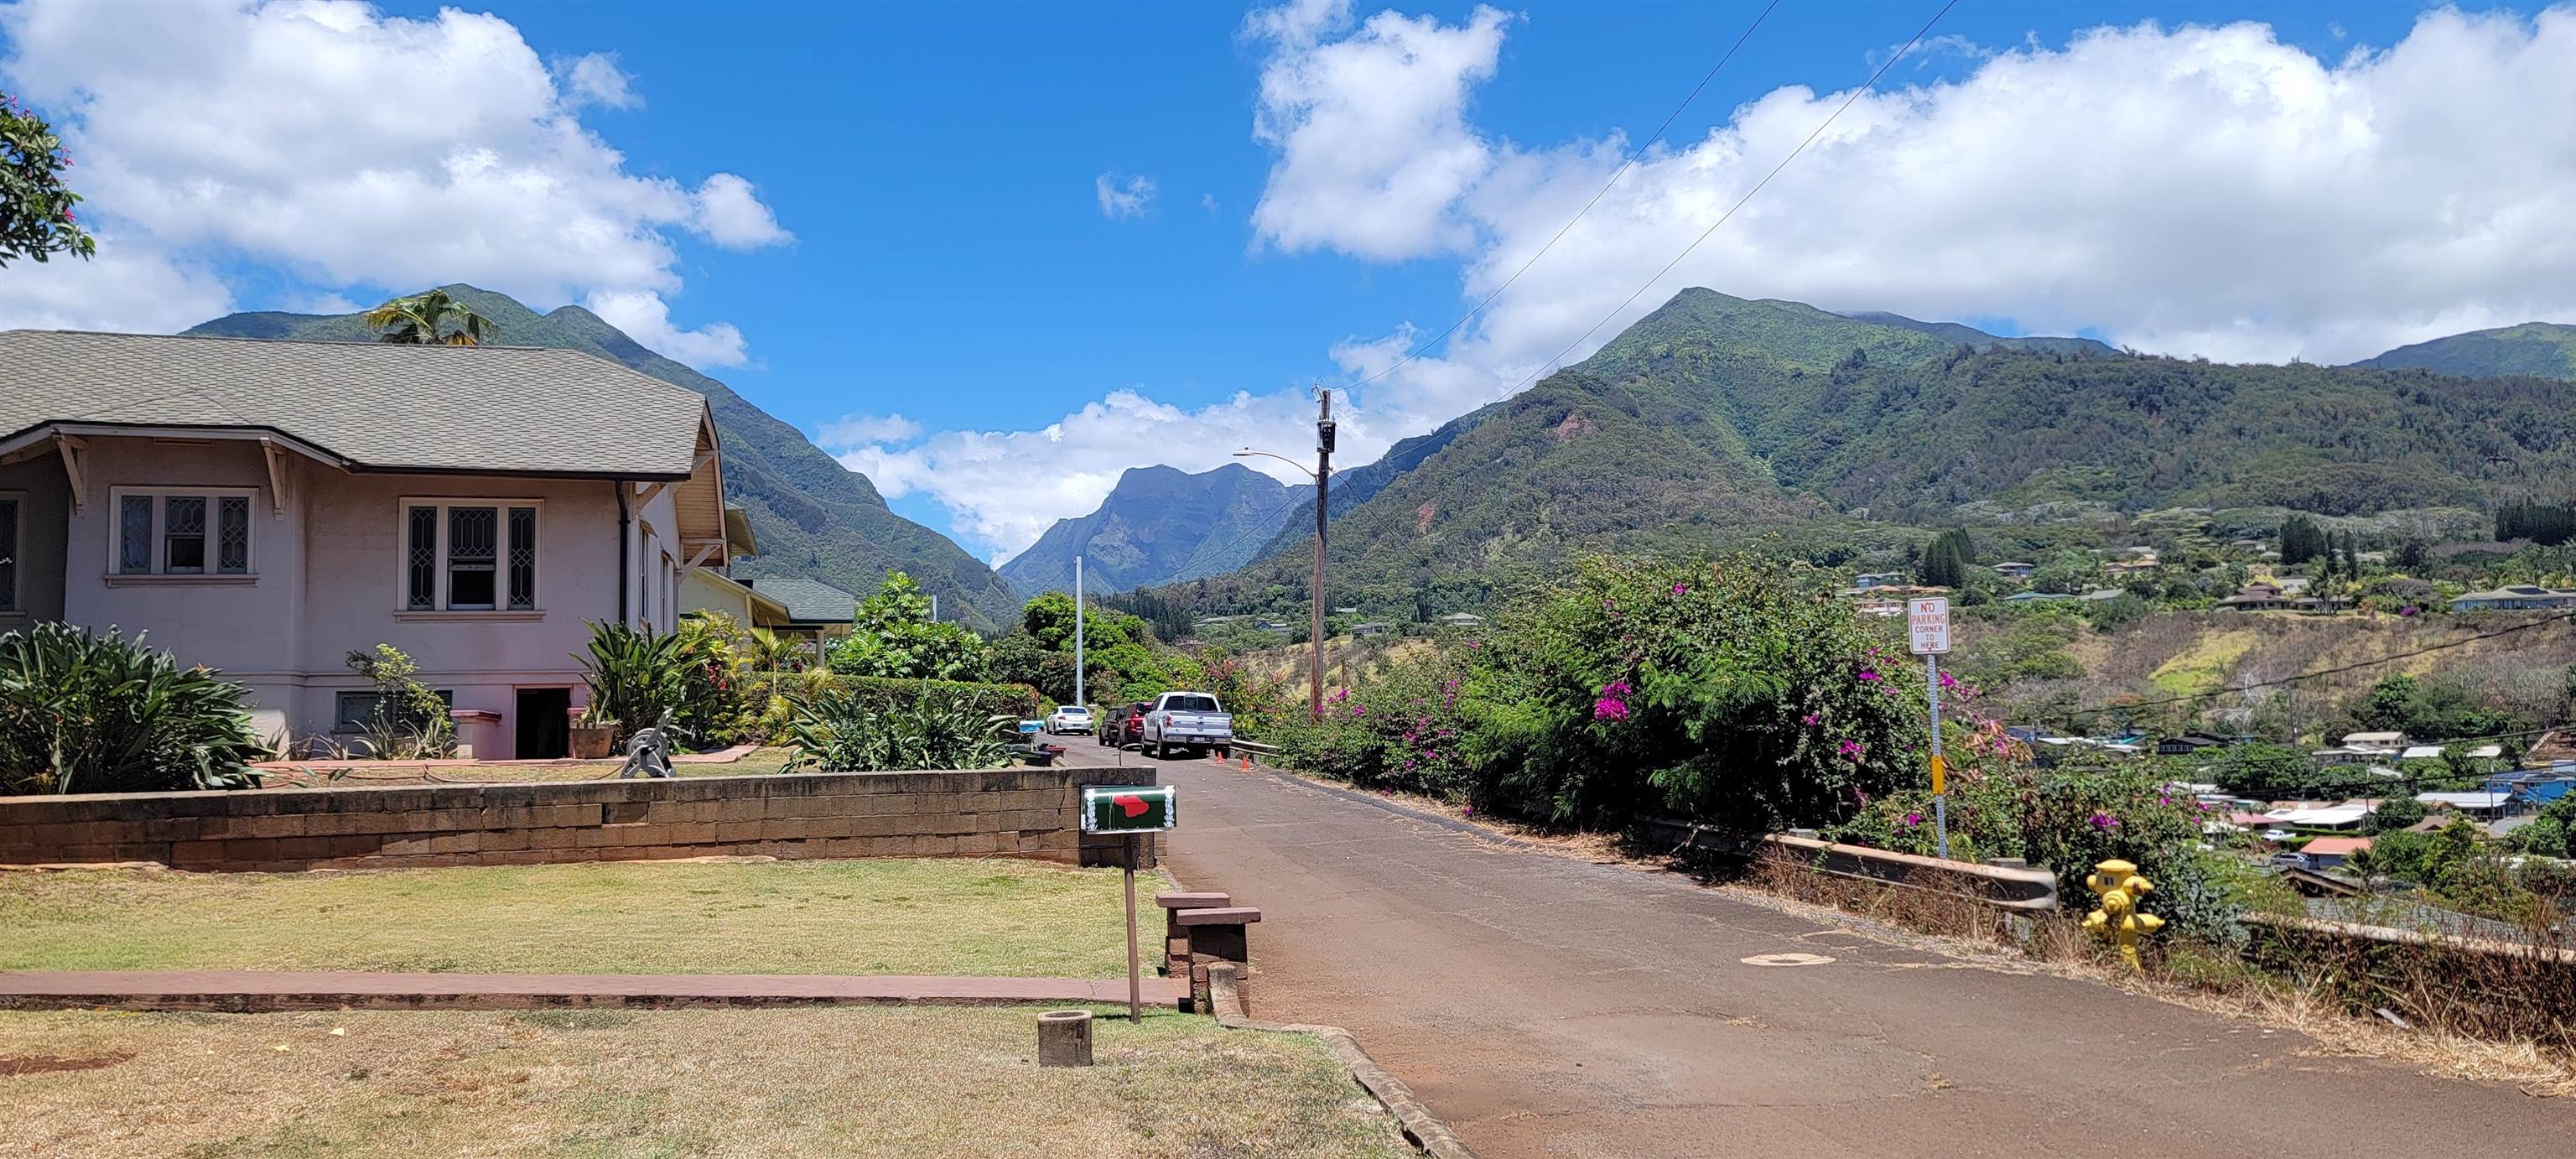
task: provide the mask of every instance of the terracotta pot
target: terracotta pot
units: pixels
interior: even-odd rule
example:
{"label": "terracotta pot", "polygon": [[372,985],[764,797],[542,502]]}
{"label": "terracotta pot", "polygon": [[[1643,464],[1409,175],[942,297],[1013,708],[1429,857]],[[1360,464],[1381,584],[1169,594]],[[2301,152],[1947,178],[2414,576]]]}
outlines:
{"label": "terracotta pot", "polygon": [[612,756],[617,725],[613,722],[598,724],[574,723],[570,729],[570,754],[577,759],[603,759]]}

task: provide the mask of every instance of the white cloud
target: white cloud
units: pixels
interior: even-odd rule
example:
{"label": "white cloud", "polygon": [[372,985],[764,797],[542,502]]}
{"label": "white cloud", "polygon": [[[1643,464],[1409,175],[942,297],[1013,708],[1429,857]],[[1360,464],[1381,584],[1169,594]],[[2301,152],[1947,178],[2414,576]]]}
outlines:
{"label": "white cloud", "polygon": [[717,173],[704,180],[697,193],[697,210],[693,227],[721,247],[740,250],[758,248],[793,241],[793,235],[779,227],[771,209],[759,200],[751,183],[732,173]]}
{"label": "white cloud", "polygon": [[592,53],[573,59],[565,70],[565,84],[577,101],[625,110],[640,106],[643,100],[633,89],[631,76],[622,70],[614,53]]}
{"label": "white cloud", "polygon": [[[1034,431],[942,431],[912,447],[896,447],[866,437],[864,417],[825,427],[818,442],[846,465],[865,474],[891,499],[922,491],[951,510],[954,531],[990,553],[1007,556],[1024,549],[1058,518],[1095,509],[1126,468],[1160,462],[1198,472],[1233,461],[1230,452],[1247,445],[1264,446],[1299,437],[1300,421],[1311,425],[1314,405],[1292,390],[1266,396],[1240,393],[1225,401],[1191,411],[1156,401],[1135,390],[1120,389]],[[1267,464],[1284,478],[1293,474],[1274,462],[1257,459],[1245,461],[1258,469]]]}
{"label": "white cloud", "polygon": [[850,415],[823,426],[815,438],[818,446],[847,448],[873,444],[899,444],[918,438],[925,430],[920,424],[899,414],[883,415]]}
{"label": "white cloud", "polygon": [[112,232],[96,233],[97,254],[89,261],[57,255],[48,262],[18,261],[0,274],[0,329],[71,329],[169,333],[227,313],[234,308],[231,295],[219,279],[192,263],[174,259],[139,238]]}
{"label": "white cloud", "polygon": [[1130,219],[1144,214],[1149,208],[1157,192],[1157,184],[1151,177],[1139,174],[1120,180],[1114,170],[1101,173],[1095,180],[1095,193],[1101,213],[1112,220]]}
{"label": "white cloud", "polygon": [[731,323],[717,322],[693,330],[677,327],[670,321],[668,304],[652,291],[593,291],[583,305],[638,342],[670,358],[701,370],[743,364],[746,360],[746,343],[740,331]]}
{"label": "white cloud", "polygon": [[[2444,333],[2533,319],[2576,320],[2576,119],[2576,7],[2530,18],[2431,11],[2396,45],[2321,61],[2257,25],[2098,28],[2056,48],[2030,43],[1996,51],[1949,39],[1939,49],[1971,62],[1964,72],[1867,96],[1688,259],[1570,355],[1577,359],[1685,286],[1930,318],[2007,317],[2040,334],[2090,330],[2141,349],[2224,359],[2346,361]],[[1458,24],[1388,12],[1354,23],[1347,0],[1313,0],[1252,13],[1243,34],[1266,53],[1253,135],[1276,154],[1254,223],[1259,241],[1286,251],[1325,249],[1373,262],[1459,252],[1461,311],[1501,285],[1601,188],[1634,143],[1624,136],[1519,145],[1470,120],[1474,85],[1494,75],[1507,18],[1482,8]],[[1793,86],[1769,92],[1651,149],[1583,221],[1445,347],[1337,403],[1343,461],[1354,463],[1523,384],[1716,220],[1848,95]],[[958,530],[1006,553],[1022,549],[1054,519],[1088,512],[1123,468],[1157,462],[1204,470],[1240,444],[1299,443],[1313,409],[1301,391],[1284,389],[1189,412],[1122,390],[1039,431],[938,433],[909,448],[845,448],[845,460],[934,496],[958,513]],[[1328,352],[1355,380],[1392,366],[1423,334],[1408,326],[1385,338],[1342,338]]]}
{"label": "white cloud", "polygon": [[[580,124],[578,108],[635,98],[611,60],[583,57],[559,80],[508,21],[449,8],[422,20],[388,17],[361,3],[171,4],[140,20],[128,6],[35,2],[0,9],[8,86],[51,113],[79,164],[73,175],[101,225],[154,252],[269,266],[317,293],[363,299],[461,280],[506,292],[541,307],[603,293],[630,304],[679,290],[674,232],[687,231],[736,248],[786,239],[744,180],[719,173],[692,191],[674,180],[630,173],[624,156]],[[721,323],[695,332],[666,328],[664,352],[720,360],[740,336]],[[100,322],[131,327],[164,326],[168,310],[139,296]],[[110,301],[104,286],[83,292]]]}
{"label": "white cloud", "polygon": [[1464,113],[1471,84],[1493,76],[1508,15],[1480,5],[1461,26],[1381,11],[1338,41],[1323,36],[1350,27],[1349,5],[1308,1],[1253,13],[1246,21],[1246,37],[1269,42],[1273,53],[1262,68],[1253,135],[1279,152],[1253,219],[1257,238],[1289,252],[1328,247],[1368,259],[1391,260],[1465,248],[1474,234],[1456,212],[1458,198],[1489,169],[1493,148],[1468,128]]}

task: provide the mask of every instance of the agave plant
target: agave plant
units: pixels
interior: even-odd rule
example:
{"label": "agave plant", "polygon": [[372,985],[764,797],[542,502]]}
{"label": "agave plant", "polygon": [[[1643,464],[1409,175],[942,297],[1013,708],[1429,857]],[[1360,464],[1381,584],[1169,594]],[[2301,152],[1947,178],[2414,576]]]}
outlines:
{"label": "agave plant", "polygon": [[262,748],[243,703],[244,689],[203,667],[183,667],[168,652],[146,647],[141,633],[129,642],[113,627],[102,635],[62,623],[41,623],[27,630],[0,635],[0,793],[130,792],[250,787],[254,782],[246,767]]}
{"label": "agave plant", "polygon": [[884,771],[995,768],[1007,764],[1014,717],[984,714],[961,702],[936,699],[927,694],[910,705],[877,705],[843,686],[824,684],[818,693],[795,701],[788,732],[793,749],[788,768],[815,766],[832,771]]}
{"label": "agave plant", "polygon": [[634,730],[651,725],[666,707],[676,709],[688,698],[692,661],[682,636],[639,630],[621,623],[594,622],[586,656],[581,656],[590,703],[586,718],[595,721],[612,720],[618,723],[616,742],[622,746]]}

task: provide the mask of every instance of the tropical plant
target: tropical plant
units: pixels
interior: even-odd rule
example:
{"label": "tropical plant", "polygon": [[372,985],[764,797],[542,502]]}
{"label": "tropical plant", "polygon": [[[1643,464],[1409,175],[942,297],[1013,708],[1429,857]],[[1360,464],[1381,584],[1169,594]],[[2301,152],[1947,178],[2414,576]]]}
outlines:
{"label": "tropical plant", "polygon": [[851,634],[834,643],[829,653],[829,665],[836,671],[857,675],[916,679],[975,680],[983,677],[986,667],[983,643],[972,631],[957,623],[932,620],[929,600],[909,574],[889,572],[878,593],[859,602]]}
{"label": "tropical plant", "polygon": [[654,726],[666,708],[676,713],[689,698],[690,658],[681,636],[642,630],[618,622],[594,622],[586,655],[580,655],[589,696],[588,719],[597,722],[616,722],[616,744],[623,745],[636,729]]}
{"label": "tropical plant", "polygon": [[389,300],[363,314],[363,323],[379,331],[381,343],[406,344],[469,346],[481,344],[496,327],[487,319],[441,289],[435,289]]}
{"label": "tropical plant", "polygon": [[255,782],[245,766],[261,752],[239,686],[202,667],[183,667],[167,652],[147,647],[141,634],[128,641],[113,627],[104,634],[49,621],[0,636],[0,790],[9,793],[127,792],[250,787]]}
{"label": "tropical plant", "polygon": [[972,769],[1000,767],[1007,764],[1017,717],[984,713],[962,700],[923,695],[906,704],[886,705],[847,687],[831,683],[809,699],[794,703],[788,731],[793,750],[787,768],[817,767],[829,771]]}
{"label": "tropical plant", "polygon": [[360,740],[368,755],[388,759],[415,759],[453,756],[456,750],[456,738],[448,703],[432,689],[415,678],[419,667],[408,655],[391,645],[379,642],[372,650],[352,650],[345,658],[350,669],[368,680],[373,688],[373,703],[364,721]]}
{"label": "tropical plant", "polygon": [[25,108],[17,97],[0,93],[0,268],[14,258],[30,258],[43,264],[55,253],[68,253],[88,260],[95,252],[95,242],[79,224],[74,206],[83,199],[63,185],[60,174],[73,163],[50,126]]}

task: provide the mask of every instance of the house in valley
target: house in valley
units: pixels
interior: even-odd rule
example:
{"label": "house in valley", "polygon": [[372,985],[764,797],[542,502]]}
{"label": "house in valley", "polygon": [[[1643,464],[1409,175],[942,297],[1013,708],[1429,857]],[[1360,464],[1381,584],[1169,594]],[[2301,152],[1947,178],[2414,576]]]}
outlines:
{"label": "house in valley", "polygon": [[579,661],[596,620],[670,631],[695,572],[725,568],[748,541],[728,528],[719,439],[704,397],[585,353],[550,349],[359,344],[39,331],[0,332],[0,558],[0,630],[48,620],[149,635],[150,643],[247,686],[260,730],[299,741],[351,730],[373,704],[369,684],[346,663],[350,653],[387,643],[409,654],[459,719],[459,740],[481,758],[563,756],[570,716],[586,700]]}
{"label": "house in valley", "polygon": [[819,655],[832,641],[851,634],[854,629],[858,596],[819,581],[793,576],[764,576],[742,581],[755,595],[773,601],[784,609],[785,618],[773,626],[782,633],[811,641]]}
{"label": "house in valley", "polygon": [[2558,589],[2529,584],[2513,584],[2490,590],[2469,592],[2452,599],[2450,605],[2453,612],[2512,610],[2547,610],[2576,608],[2576,589]]}

